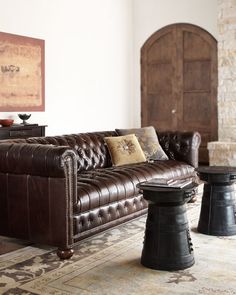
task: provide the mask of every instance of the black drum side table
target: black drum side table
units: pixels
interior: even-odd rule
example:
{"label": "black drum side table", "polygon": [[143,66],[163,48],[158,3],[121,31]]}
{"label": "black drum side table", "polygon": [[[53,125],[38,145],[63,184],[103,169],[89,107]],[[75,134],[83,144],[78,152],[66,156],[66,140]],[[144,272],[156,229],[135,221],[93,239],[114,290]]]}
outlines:
{"label": "black drum side table", "polygon": [[143,196],[149,202],[144,242],[141,259],[141,264],[149,268],[161,270],[178,270],[188,268],[194,264],[193,246],[191,240],[188,223],[186,209],[186,203],[191,197],[196,186],[197,185],[191,184],[181,189],[162,188],[157,186],[153,187],[146,185],[139,184],[138,186],[143,192]]}
{"label": "black drum side table", "polygon": [[198,231],[201,233],[211,235],[223,236],[236,235],[236,215],[235,192],[234,184],[236,181],[236,167],[210,166],[208,167],[200,167],[197,169],[199,176],[201,180],[205,181],[202,200],[200,216],[198,226]]}

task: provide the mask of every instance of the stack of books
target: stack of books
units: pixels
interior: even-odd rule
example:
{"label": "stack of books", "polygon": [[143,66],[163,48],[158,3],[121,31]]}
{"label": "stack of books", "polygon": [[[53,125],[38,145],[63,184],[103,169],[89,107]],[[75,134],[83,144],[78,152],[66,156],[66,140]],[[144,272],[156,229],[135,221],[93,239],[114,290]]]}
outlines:
{"label": "stack of books", "polygon": [[192,183],[192,179],[189,178],[185,179],[176,179],[178,180],[170,179],[168,180],[164,178],[154,178],[149,181],[143,182],[142,181],[141,185],[149,186],[153,186],[167,188],[175,188],[179,189],[183,188],[188,185]]}

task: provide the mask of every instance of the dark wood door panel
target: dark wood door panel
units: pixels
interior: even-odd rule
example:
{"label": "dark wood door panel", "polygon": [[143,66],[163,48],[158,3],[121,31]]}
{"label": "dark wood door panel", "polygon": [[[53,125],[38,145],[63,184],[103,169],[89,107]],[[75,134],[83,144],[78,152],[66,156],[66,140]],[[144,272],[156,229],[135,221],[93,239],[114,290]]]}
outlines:
{"label": "dark wood door panel", "polygon": [[187,92],[189,93],[184,93],[183,98],[183,125],[189,128],[193,128],[194,127],[198,129],[199,130],[203,128],[204,130],[207,129],[211,132],[211,104],[208,98],[209,98],[210,93],[194,92]]}
{"label": "dark wood door panel", "polygon": [[173,49],[172,45],[174,37],[174,34],[172,30],[170,30],[160,35],[159,40],[162,42],[151,42],[150,40],[150,44],[148,49],[146,58],[148,64],[152,63],[156,63],[160,62],[163,63],[168,62],[166,63],[171,63],[173,54]]}
{"label": "dark wood door panel", "polygon": [[172,89],[173,71],[172,65],[169,63],[166,63],[162,64],[156,64],[148,65],[147,72],[147,82],[148,94],[153,93],[172,93]]}
{"label": "dark wood door panel", "polygon": [[190,61],[184,61],[183,76],[184,85],[183,86],[183,91],[210,91],[211,89],[211,61],[209,60],[194,60]]}
{"label": "dark wood door panel", "polygon": [[152,37],[148,40],[148,45],[141,54],[141,69],[142,67],[141,76],[141,90],[142,94],[141,107],[142,126],[152,125],[157,126],[159,130],[166,130],[166,125],[168,125],[170,129],[176,129],[177,122],[175,116],[173,116],[173,112],[175,112],[176,106],[176,98],[174,89],[173,89],[175,73],[175,67],[173,63],[173,59],[176,55],[175,49],[172,45],[175,38],[175,32],[171,29],[167,29],[158,36],[160,42],[156,42],[156,36]]}
{"label": "dark wood door panel", "polygon": [[205,164],[209,163],[209,156],[208,151],[206,146],[201,145],[199,149],[199,159],[200,163]]}
{"label": "dark wood door panel", "polygon": [[158,126],[158,130],[166,130],[166,125],[171,124],[173,125],[169,125],[169,129],[174,129],[177,123],[175,118],[172,118],[175,116],[175,112],[173,112],[173,107],[174,103],[172,103],[172,94],[153,94],[148,96],[148,108],[149,112],[148,115],[148,122],[144,125],[142,126],[147,126],[149,125]]}
{"label": "dark wood door panel", "polygon": [[211,41],[209,44],[209,35],[212,39],[212,37],[210,34],[203,30],[195,26],[191,25],[186,25],[188,26],[183,26],[179,29],[183,31],[183,45],[184,59],[187,60],[196,60],[201,59],[199,60],[208,59],[212,54],[212,50]]}
{"label": "dark wood door panel", "polygon": [[156,32],[146,41],[141,50],[141,112],[142,116],[141,120],[142,126],[152,125],[160,130],[194,130],[199,131],[202,136],[202,142],[200,152],[200,162],[204,162],[208,159],[207,142],[217,140],[218,130],[217,121],[217,42],[210,34],[203,29],[193,25],[187,24],[175,24],[166,27]]}

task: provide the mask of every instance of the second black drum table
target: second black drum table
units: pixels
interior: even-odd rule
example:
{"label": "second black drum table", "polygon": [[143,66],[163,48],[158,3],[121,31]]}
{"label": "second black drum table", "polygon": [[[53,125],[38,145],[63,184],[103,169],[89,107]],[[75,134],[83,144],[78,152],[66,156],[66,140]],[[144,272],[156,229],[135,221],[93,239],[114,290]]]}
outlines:
{"label": "second black drum table", "polygon": [[236,215],[235,192],[236,172],[236,167],[210,166],[206,166],[204,167],[200,167],[197,169],[199,176],[201,180],[205,181],[202,200],[201,211],[198,226],[198,231],[205,234],[223,236],[236,235]]}

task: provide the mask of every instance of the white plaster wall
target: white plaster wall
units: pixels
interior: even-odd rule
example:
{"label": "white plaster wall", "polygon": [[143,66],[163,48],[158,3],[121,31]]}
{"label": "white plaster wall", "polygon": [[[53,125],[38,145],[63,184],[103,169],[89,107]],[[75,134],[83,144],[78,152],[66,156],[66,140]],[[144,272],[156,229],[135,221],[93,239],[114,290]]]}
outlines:
{"label": "white plaster wall", "polygon": [[[187,22],[201,26],[217,37],[217,0],[98,0],[0,0],[0,31],[44,39],[45,41],[46,57],[46,108],[45,112],[33,112],[30,122],[48,125],[47,134],[49,135],[100,130],[110,130],[115,128],[132,127],[140,127],[140,69],[139,62],[141,46],[150,35],[162,27],[175,22]],[[0,113],[0,118],[11,117],[17,118],[15,113]]]}
{"label": "white plaster wall", "polygon": [[141,111],[140,106],[141,102],[140,95],[140,50],[142,46],[149,37],[151,35],[156,31],[167,25],[175,23],[189,23],[200,26],[212,34],[217,40],[217,0],[134,0],[134,83],[133,112],[134,115],[133,120],[133,126],[140,126],[141,122]]}
{"label": "white plaster wall", "polygon": [[[19,0],[0,0],[0,31],[43,39],[45,40],[45,56],[46,71],[45,75],[46,81],[45,89],[46,93],[46,112],[34,112],[29,122],[49,125],[46,134],[50,135],[101,130],[111,130],[117,127],[123,127],[132,126],[132,115],[133,77],[133,41],[132,0]],[[13,117],[17,120],[17,115],[13,113],[0,113],[0,118]]]}

